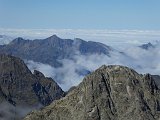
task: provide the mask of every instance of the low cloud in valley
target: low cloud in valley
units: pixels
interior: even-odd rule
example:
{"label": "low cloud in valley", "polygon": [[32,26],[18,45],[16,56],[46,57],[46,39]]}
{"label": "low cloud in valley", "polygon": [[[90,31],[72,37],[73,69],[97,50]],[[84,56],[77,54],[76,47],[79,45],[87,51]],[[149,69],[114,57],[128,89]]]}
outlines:
{"label": "low cloud in valley", "polygon": [[100,67],[102,65],[124,65],[132,68],[141,73],[147,73],[156,74],[160,75],[160,61],[159,63],[160,55],[160,47],[159,43],[157,43],[155,48],[150,48],[147,50],[141,48],[137,46],[132,46],[123,47],[125,48],[118,50],[122,52],[114,51],[110,53],[111,58],[106,55],[101,54],[101,55],[96,54],[94,55],[86,55],[88,56],[82,55],[76,55],[71,59],[64,59],[59,61],[64,65],[62,67],[56,68],[52,67],[52,66],[32,61],[27,61],[28,68],[29,67],[32,71],[36,69],[42,72],[45,76],[50,77],[51,77],[61,86],[63,90],[68,90],[71,86],[75,86],[79,84],[82,80],[85,75],[89,73],[89,71],[93,71]]}

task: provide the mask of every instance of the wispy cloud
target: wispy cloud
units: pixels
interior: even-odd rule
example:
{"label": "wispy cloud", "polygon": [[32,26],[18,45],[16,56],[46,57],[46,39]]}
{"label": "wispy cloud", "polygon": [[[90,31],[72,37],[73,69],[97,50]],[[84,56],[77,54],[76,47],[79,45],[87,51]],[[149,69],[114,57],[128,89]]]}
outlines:
{"label": "wispy cloud", "polygon": [[42,107],[41,105],[29,107],[30,106],[14,106],[6,102],[2,102],[1,104],[0,102],[0,120],[19,120],[23,118],[23,117],[33,110],[38,109]]}

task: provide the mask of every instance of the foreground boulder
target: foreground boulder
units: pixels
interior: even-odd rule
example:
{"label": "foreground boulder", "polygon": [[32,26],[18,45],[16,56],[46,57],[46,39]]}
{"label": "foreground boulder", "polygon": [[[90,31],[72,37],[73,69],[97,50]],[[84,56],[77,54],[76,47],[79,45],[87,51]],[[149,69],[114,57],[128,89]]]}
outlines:
{"label": "foreground boulder", "polygon": [[[54,80],[50,78],[46,78],[43,74],[38,71],[34,71],[33,75],[31,72],[24,63],[21,59],[12,56],[6,55],[0,55],[0,107],[1,105],[0,112],[0,119],[5,119],[6,115],[8,120],[9,119],[19,119],[29,111],[35,108],[37,108],[48,105],[53,101],[60,98],[64,96],[64,92],[63,91]],[[19,112],[22,111],[23,109],[23,115],[21,116]],[[12,114],[9,113],[14,113],[14,115],[10,116]],[[8,109],[6,110],[3,109]],[[9,115],[10,117],[8,118]]]}
{"label": "foreground boulder", "polygon": [[139,74],[135,71],[126,67],[120,66],[103,66],[98,69],[94,72],[84,78],[83,82],[78,86],[69,92],[68,95],[61,99],[55,101],[51,104],[43,109],[39,111],[34,111],[27,115],[23,120],[158,120],[160,116],[160,92],[156,84],[151,75],[148,74],[144,75]]}

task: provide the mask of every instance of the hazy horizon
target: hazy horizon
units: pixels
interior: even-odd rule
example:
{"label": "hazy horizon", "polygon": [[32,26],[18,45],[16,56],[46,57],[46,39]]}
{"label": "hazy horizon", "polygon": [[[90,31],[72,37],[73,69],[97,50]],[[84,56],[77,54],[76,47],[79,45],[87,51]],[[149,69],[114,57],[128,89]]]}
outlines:
{"label": "hazy horizon", "polygon": [[125,46],[126,44],[129,45],[138,45],[146,43],[151,42],[159,41],[160,35],[160,30],[119,30],[100,29],[10,29],[0,28],[0,35],[6,35],[13,38],[13,39],[17,37],[22,37],[26,39],[32,39],[30,40],[39,39],[43,39],[51,36],[54,35],[54,34],[63,39],[71,39],[78,38],[82,39],[86,41],[94,41],[103,43],[109,45],[117,47],[120,45],[121,45]]}
{"label": "hazy horizon", "polygon": [[160,22],[159,24],[160,18],[159,14],[160,8],[160,1],[156,0],[133,0],[135,1],[129,0],[90,0],[80,0],[82,1],[74,0],[46,0],[48,1],[40,0],[4,0],[0,0],[0,28],[12,28],[31,29],[35,28],[50,29],[52,28],[57,29],[69,28],[74,29],[130,29],[153,30],[160,30]]}

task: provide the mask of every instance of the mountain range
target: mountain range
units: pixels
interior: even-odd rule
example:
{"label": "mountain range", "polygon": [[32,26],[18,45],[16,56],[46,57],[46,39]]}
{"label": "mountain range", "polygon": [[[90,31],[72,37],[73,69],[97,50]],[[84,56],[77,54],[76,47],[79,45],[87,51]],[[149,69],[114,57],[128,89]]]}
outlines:
{"label": "mountain range", "polygon": [[[143,120],[158,120],[160,117],[160,77],[159,75],[141,74],[130,68],[118,65],[110,65],[108,66],[104,65],[98,69],[92,72],[82,67],[82,69],[76,69],[76,71],[79,75],[86,76],[78,86],[71,87],[66,93],[62,89],[52,78],[46,77],[40,72],[35,69],[32,73],[26,65],[23,60],[33,60],[33,61],[51,65],[57,69],[63,64],[58,60],[66,59],[70,59],[72,60],[75,55],[104,55],[111,58],[112,52],[117,52],[122,55],[126,53],[119,52],[111,47],[98,42],[87,41],[77,38],[73,40],[69,39],[62,39],[54,35],[45,39],[27,40],[19,37],[7,44],[0,45],[0,111],[0,119],[7,120],[15,119],[16,120],[21,120],[23,116],[24,120],[136,120],[134,119]],[[143,49],[148,50],[156,47],[151,43],[140,45],[139,47]]]}
{"label": "mountain range", "polygon": [[19,37],[10,42],[9,44],[0,46],[0,53],[3,54],[8,54],[16,56],[22,58],[20,59],[32,60],[36,62],[45,63],[43,64],[48,64],[55,67],[59,67],[61,66],[61,62],[60,64],[59,60],[66,59],[72,59],[72,57],[76,54],[84,55],[91,54],[104,54],[109,56],[111,51],[113,51],[112,47],[106,45],[98,42],[88,41],[88,42],[81,39],[77,38],[73,40],[69,39],[62,39],[58,37],[57,38],[56,34],[45,39],[27,40],[24,39]]}

